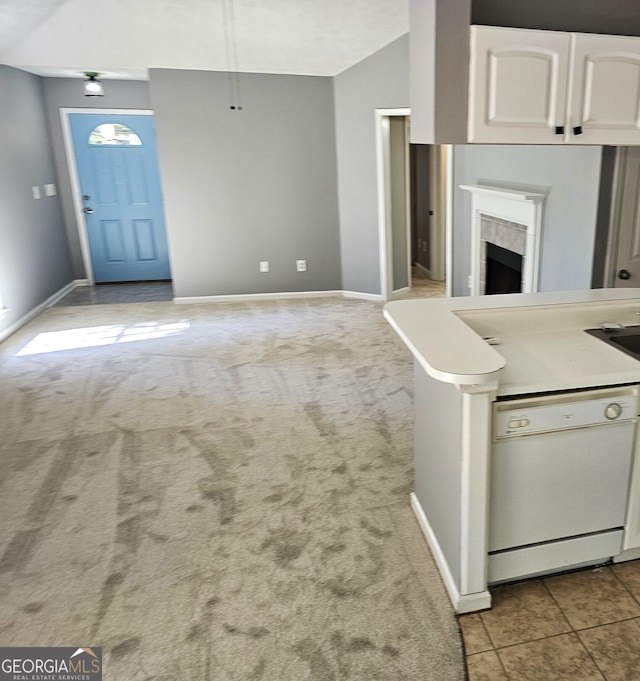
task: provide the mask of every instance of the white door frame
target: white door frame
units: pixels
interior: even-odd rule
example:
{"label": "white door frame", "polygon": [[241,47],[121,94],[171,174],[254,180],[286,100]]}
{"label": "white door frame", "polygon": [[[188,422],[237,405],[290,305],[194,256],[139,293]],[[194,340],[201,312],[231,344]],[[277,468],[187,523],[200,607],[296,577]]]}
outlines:
{"label": "white door frame", "polygon": [[623,194],[623,185],[628,151],[626,147],[616,147],[610,205],[607,242],[603,276],[603,287],[615,287],[618,268],[618,250],[620,234],[621,206]]}
{"label": "white door frame", "polygon": [[[394,109],[375,109],[377,192],[378,204],[378,229],[381,297],[385,301],[391,300],[393,292],[393,276],[390,182],[390,129],[389,118],[395,116],[411,117],[411,108],[396,108]],[[444,218],[445,224],[445,244],[441,244],[439,238],[432,243],[433,248],[444,249],[446,274],[446,296],[452,296],[452,252],[453,162],[452,145],[440,145],[440,156],[438,160],[438,174],[443,180],[439,189],[439,196],[432,196],[433,200],[439,204],[441,209],[437,211],[440,220]],[[407,223],[408,265],[410,282],[411,252],[411,222],[409,209]],[[441,234],[443,230],[437,229],[437,235]]]}
{"label": "white door frame", "polygon": [[71,187],[74,210],[78,231],[80,246],[88,284],[93,285],[95,281],[92,264],[86,220],[83,211],[82,191],[81,191],[69,117],[69,114],[102,114],[125,115],[154,115],[153,110],[131,109],[91,108],[60,108],[61,124],[65,151]]}
{"label": "white door frame", "polygon": [[[381,296],[385,301],[390,300],[393,292],[392,233],[390,175],[390,127],[389,118],[393,116],[410,116],[411,110],[407,108],[399,108],[395,109],[375,109],[377,189],[378,203],[378,228]],[[410,217],[408,213],[407,225],[408,235],[408,250],[411,246]],[[408,265],[410,269],[410,255]]]}
{"label": "white door frame", "polygon": [[451,275],[453,270],[453,145],[433,145],[431,156],[431,199],[435,208],[435,219],[430,226],[431,251],[436,254],[435,262],[431,263],[432,276],[435,280],[445,279],[446,296],[452,296],[453,277]]}

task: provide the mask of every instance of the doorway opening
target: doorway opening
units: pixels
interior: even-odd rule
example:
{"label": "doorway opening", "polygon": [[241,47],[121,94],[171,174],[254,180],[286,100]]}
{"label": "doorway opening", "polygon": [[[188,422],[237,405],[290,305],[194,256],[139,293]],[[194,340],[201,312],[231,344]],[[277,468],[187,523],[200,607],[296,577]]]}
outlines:
{"label": "doorway opening", "polygon": [[604,147],[601,168],[601,181],[593,265],[592,287],[640,287],[640,219],[640,147]]}
{"label": "doorway opening", "polygon": [[410,293],[417,295],[452,295],[446,273],[450,268],[450,253],[447,245],[450,241],[451,191],[452,182],[451,149],[450,145],[410,145],[410,109],[377,109],[376,114],[376,137],[381,291],[384,300]]}

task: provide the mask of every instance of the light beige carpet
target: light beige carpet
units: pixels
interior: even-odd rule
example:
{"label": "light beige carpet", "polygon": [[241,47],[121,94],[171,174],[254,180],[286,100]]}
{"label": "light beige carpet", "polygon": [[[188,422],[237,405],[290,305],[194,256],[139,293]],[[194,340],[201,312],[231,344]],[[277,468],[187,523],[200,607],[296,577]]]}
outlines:
{"label": "light beige carpet", "polygon": [[465,673],[459,629],[439,576],[408,506],[412,480],[412,359],[383,319],[381,304],[336,299],[183,306],[167,303],[50,308],[0,346],[0,646],[103,646],[106,681],[463,681]]}

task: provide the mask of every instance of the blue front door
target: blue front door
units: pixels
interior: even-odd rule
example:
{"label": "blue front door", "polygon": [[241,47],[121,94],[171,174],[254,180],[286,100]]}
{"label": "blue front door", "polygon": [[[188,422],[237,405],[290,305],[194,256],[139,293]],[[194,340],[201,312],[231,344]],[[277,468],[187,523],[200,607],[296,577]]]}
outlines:
{"label": "blue front door", "polygon": [[162,197],[155,142],[153,115],[80,114],[76,113],[69,116],[86,224],[95,282],[109,282],[166,280],[171,278]]}

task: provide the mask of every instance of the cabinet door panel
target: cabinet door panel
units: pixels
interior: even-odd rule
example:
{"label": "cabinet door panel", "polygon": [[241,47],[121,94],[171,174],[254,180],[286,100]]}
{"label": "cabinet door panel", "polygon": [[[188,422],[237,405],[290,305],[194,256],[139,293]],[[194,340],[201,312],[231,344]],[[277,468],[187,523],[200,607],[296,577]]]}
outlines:
{"label": "cabinet door panel", "polygon": [[556,143],[562,140],[556,134],[556,126],[564,126],[566,93],[570,48],[569,34],[549,31],[522,30],[494,27],[474,26],[471,30],[471,65],[470,78],[469,141],[492,143]]}
{"label": "cabinet door panel", "polygon": [[[545,127],[554,108],[553,69],[553,55],[545,52],[537,52],[530,49],[525,51],[495,49],[488,52],[488,78],[487,125],[507,125],[516,124],[539,127]],[[524,77],[526,73],[527,88],[516,93],[510,91],[510,85],[518,87]]]}
{"label": "cabinet door panel", "polygon": [[[574,66],[571,85],[571,95],[568,106],[568,119],[571,130],[568,141],[574,144],[598,144],[631,145],[640,143],[640,38],[579,34],[572,34]],[[582,134],[576,136],[573,132],[576,126],[581,126]]]}

